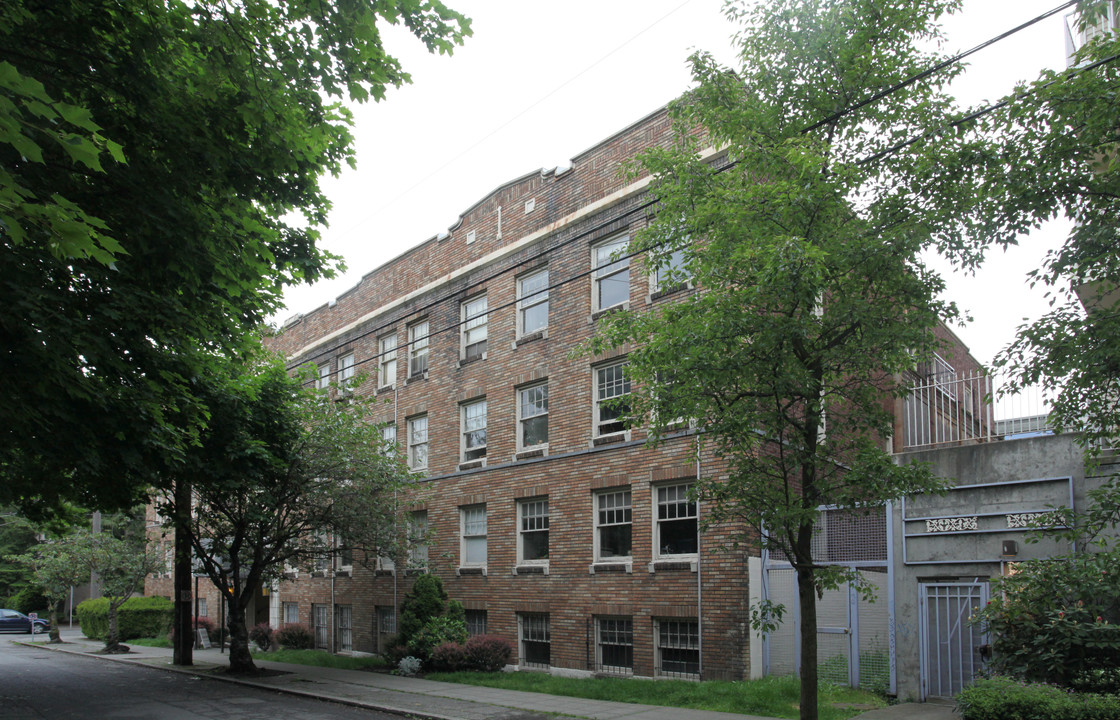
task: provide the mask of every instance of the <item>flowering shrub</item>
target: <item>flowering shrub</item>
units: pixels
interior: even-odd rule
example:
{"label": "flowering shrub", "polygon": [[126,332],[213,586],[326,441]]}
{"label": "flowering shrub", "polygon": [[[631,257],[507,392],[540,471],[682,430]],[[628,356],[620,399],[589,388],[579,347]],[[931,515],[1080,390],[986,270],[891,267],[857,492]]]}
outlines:
{"label": "flowering shrub", "polygon": [[992,668],[997,672],[1032,681],[1047,682],[1083,691],[1116,692],[1120,689],[1120,552],[1110,551],[1026,561],[1017,565],[1016,573],[993,582],[993,599],[979,614],[978,620],[987,626],[992,638]]}
{"label": "flowering shrub", "polygon": [[285,649],[291,649],[295,650],[304,649],[312,649],[314,646],[314,637],[311,632],[306,626],[298,624],[287,624],[280,627],[275,633],[275,637],[280,646]]}
{"label": "flowering shrub", "polygon": [[481,635],[470,638],[467,642],[465,648],[465,659],[467,667],[476,670],[486,672],[496,672],[501,670],[508,662],[512,654],[512,647],[509,642],[500,637],[492,635]]}
{"label": "flowering shrub", "polygon": [[1120,696],[1094,693],[1076,693],[1051,685],[1026,683],[1003,677],[997,677],[978,681],[962,691],[958,697],[958,710],[964,720],[1005,720],[1012,718],[1019,720],[1103,720],[1120,717]]}
{"label": "flowering shrub", "polygon": [[273,643],[274,629],[266,622],[255,625],[249,632],[249,638],[257,647],[260,651],[267,651],[271,648]]}
{"label": "flowering shrub", "polygon": [[443,642],[433,648],[430,655],[429,664],[432,670],[438,671],[455,672],[464,668],[466,659],[466,653],[463,645],[455,642]]}
{"label": "flowering shrub", "polygon": [[420,659],[412,656],[408,656],[401,659],[398,665],[396,673],[401,676],[410,677],[415,676],[420,670],[422,663]]}

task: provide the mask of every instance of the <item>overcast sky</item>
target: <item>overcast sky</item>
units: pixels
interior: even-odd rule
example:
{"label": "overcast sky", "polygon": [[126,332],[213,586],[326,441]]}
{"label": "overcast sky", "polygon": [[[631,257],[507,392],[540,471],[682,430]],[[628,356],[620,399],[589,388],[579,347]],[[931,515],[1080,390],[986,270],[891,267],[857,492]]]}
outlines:
{"label": "overcast sky", "polygon": [[[673,99],[690,86],[686,57],[695,49],[707,50],[727,64],[735,64],[731,36],[735,29],[722,15],[722,0],[445,0],[473,19],[474,34],[452,57],[427,55],[420,44],[398,29],[387,29],[387,44],[412,75],[413,84],[389,93],[385,102],[355,107],[357,168],[323,184],[334,205],[323,245],[344,258],[349,270],[333,280],[288,290],[285,309],[275,320],[310,311],[348,290],[372,269],[455,224],[459,214],[500,185],[535,170],[557,166]],[[1044,251],[1060,242],[1067,229],[1058,223],[1035,232],[1009,253],[995,252],[977,278],[952,277],[949,295],[975,318],[968,326],[954,329],[982,362],[988,362],[1012,339],[1017,324],[1046,310],[1040,291],[1028,291],[1023,275],[1039,265]],[[974,56],[966,75],[953,88],[965,105],[1003,96],[1017,81],[1033,79],[1042,67],[1061,68],[1066,61],[1062,15],[1040,23]],[[962,12],[945,23],[949,53],[968,49],[1060,4],[1059,0],[965,0]]]}

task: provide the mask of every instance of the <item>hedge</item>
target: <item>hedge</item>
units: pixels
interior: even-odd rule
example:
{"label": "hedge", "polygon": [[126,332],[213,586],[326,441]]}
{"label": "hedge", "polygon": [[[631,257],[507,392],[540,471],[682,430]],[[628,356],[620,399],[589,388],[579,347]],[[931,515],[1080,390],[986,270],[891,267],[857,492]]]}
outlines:
{"label": "hedge", "polygon": [[[127,599],[118,610],[117,617],[119,640],[124,641],[134,638],[163,636],[169,632],[173,617],[173,605],[168,598],[157,597],[135,597]],[[109,601],[105,597],[83,601],[76,609],[82,632],[86,637],[103,640],[108,636],[108,615]]]}
{"label": "hedge", "polygon": [[1115,720],[1120,717],[1120,695],[1072,692],[1052,685],[1024,682],[1002,677],[979,680],[970,687],[963,690],[958,697],[958,710],[964,720]]}

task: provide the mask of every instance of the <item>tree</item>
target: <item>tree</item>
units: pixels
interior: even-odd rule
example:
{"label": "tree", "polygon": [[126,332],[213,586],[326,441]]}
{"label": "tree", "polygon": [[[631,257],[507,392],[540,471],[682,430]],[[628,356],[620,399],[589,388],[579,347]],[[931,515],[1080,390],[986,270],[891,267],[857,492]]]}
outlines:
{"label": "tree", "polygon": [[[955,307],[937,299],[943,281],[921,263],[920,252],[933,243],[959,248],[964,241],[960,224],[948,220],[974,202],[968,182],[944,180],[921,187],[915,181],[925,166],[964,142],[950,137],[893,152],[900,138],[918,136],[951,121],[951,103],[940,90],[957,70],[922,78],[856,109],[857,105],[934,65],[938,58],[917,48],[939,37],[935,19],[958,5],[950,0],[892,3],[875,0],[784,0],[730,13],[749,22],[740,36],[742,69],[733,73],[702,53],[691,58],[698,87],[670,106],[679,142],[642,155],[634,172],[652,174],[651,193],[659,202],[655,221],[633,239],[628,252],[642,252],[667,287],[690,278],[698,289],[647,312],[617,312],[604,317],[585,351],[596,354],[629,345],[626,372],[636,390],[616,407],[636,422],[649,421],[651,441],[658,442],[669,418],[692,418],[727,467],[727,477],[700,481],[696,493],[709,500],[709,521],[741,523],[741,542],[783,554],[796,570],[800,611],[801,717],[817,717],[817,596],[844,578],[835,568],[820,564],[812,551],[813,526],[824,504],[863,510],[906,494],[936,490],[940,483],[925,466],[897,466],[884,446],[892,430],[892,399],[906,390],[900,378],[937,347],[936,325],[957,316]],[[722,149],[712,163],[699,157],[703,145]]]}
{"label": "tree", "polygon": [[0,500],[41,512],[68,497],[87,507],[126,508],[142,498],[161,459],[183,451],[206,420],[190,396],[190,382],[217,352],[239,352],[245,332],[278,308],[283,286],[331,275],[338,260],[315,246],[330,206],[317,184],[321,176],[354,162],[349,112],[336,101],[378,99],[410,78],[382,45],[380,23],[404,24],[430,51],[449,52],[470,33],[469,21],[437,0],[371,2],[271,2],[267,0],[159,0],[148,2],[17,0],[0,5],[0,305],[0,367],[13,389],[0,400]]}
{"label": "tree", "polygon": [[[255,668],[249,652],[246,611],[263,584],[281,577],[286,565],[297,566],[342,550],[333,538],[344,538],[346,551],[359,550],[376,557],[377,548],[392,540],[396,517],[396,488],[407,473],[396,457],[385,450],[379,426],[367,420],[368,401],[338,386],[329,394],[304,386],[305,377],[289,377],[280,359],[264,356],[251,365],[231,364],[209,376],[195,380],[195,391],[205,404],[209,417],[207,428],[173,471],[177,480],[191,478],[190,539],[197,561],[226,601],[231,638],[230,671],[251,673]],[[160,502],[163,514],[174,517],[179,510],[172,495]]]}
{"label": "tree", "polygon": [[58,609],[67,598],[73,587],[89,580],[91,570],[79,553],[77,535],[72,535],[36,545],[31,552],[13,558],[30,570],[32,582],[40,588],[47,599],[50,616],[50,643],[61,643],[59,627]]}

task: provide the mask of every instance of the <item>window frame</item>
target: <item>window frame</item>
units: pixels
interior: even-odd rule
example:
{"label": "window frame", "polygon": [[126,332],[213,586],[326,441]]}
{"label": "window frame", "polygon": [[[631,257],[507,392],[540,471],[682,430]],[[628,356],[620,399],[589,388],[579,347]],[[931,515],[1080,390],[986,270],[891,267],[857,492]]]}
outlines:
{"label": "window frame", "polygon": [[429,560],[429,551],[428,534],[429,524],[428,511],[424,509],[410,512],[408,519],[407,560],[409,569],[427,569]]}
{"label": "window frame", "polygon": [[377,628],[378,634],[385,635],[393,635],[397,634],[397,616],[396,607],[392,605],[377,605],[375,609],[377,620]]}
{"label": "window frame", "polygon": [[[652,489],[653,560],[693,560],[698,557],[699,543],[699,504],[697,500],[688,498],[688,493],[695,481],[670,483],[655,485]],[[690,552],[676,553],[664,552],[661,537],[663,523],[679,522],[683,520],[692,520],[695,530],[695,550]],[[678,507],[683,504],[687,510],[691,506],[692,515],[677,515],[661,518],[661,507]],[[660,498],[663,492],[667,494],[671,490],[676,491],[676,497],[664,501]]]}
{"label": "window frame", "polygon": [[[425,413],[406,419],[407,434],[406,438],[407,450],[407,462],[410,469],[415,472],[428,470],[429,460],[430,434],[429,416]],[[423,442],[414,442],[416,434],[413,425],[423,420]],[[417,464],[415,460],[415,449],[422,446],[424,450],[423,464]]]}
{"label": "window frame", "polygon": [[[671,677],[687,679],[699,679],[701,664],[700,624],[696,618],[655,618],[653,630],[654,658],[654,676],[659,677]],[[665,670],[664,649],[695,653],[695,672],[676,670]],[[678,638],[684,637],[689,641],[683,647],[676,645],[664,645],[662,627],[669,624],[684,626],[695,626],[695,632],[690,628],[678,628],[674,636]],[[689,663],[685,660],[674,660],[669,662]],[[670,631],[665,634],[674,635]],[[695,643],[690,642],[695,637]]]}
{"label": "window frame", "polygon": [[[548,495],[517,500],[517,562],[519,566],[536,565],[548,566],[549,562],[550,550],[549,541],[550,511]],[[545,552],[543,557],[530,558],[526,557],[527,535],[538,535],[544,533]],[[527,527],[535,524],[535,527]],[[530,516],[529,512],[535,513]]]}
{"label": "window frame", "polygon": [[[463,301],[460,305],[460,361],[463,363],[486,359],[488,342],[489,318],[488,295],[483,293]],[[474,309],[472,314],[471,306],[482,303],[482,310]],[[481,339],[475,337],[472,343],[472,333],[481,333]],[[472,352],[471,347],[477,348]]]}
{"label": "window frame", "polygon": [[[517,614],[518,624],[518,666],[526,668],[547,669],[551,668],[551,638],[550,613],[536,613],[524,612]],[[549,660],[545,663],[527,661],[527,643],[532,643],[536,646],[545,646]]]}
{"label": "window frame", "polygon": [[[548,436],[549,414],[549,382],[546,380],[515,388],[516,396],[515,400],[517,416],[517,452],[547,448],[549,444]],[[543,398],[544,411],[528,417],[524,415],[525,405],[523,393],[540,389],[544,389]],[[535,420],[544,417],[545,433],[545,438],[544,442],[529,445],[525,441],[526,434],[525,430],[527,422]]]}
{"label": "window frame", "polygon": [[[283,624],[299,624],[299,605],[298,601],[286,601],[282,603],[282,614]],[[289,611],[292,611],[294,618],[289,618]]]}
{"label": "window frame", "polygon": [[[619,488],[607,489],[593,493],[594,557],[595,562],[603,564],[622,563],[633,563],[633,491],[631,487]],[[622,527],[628,525],[630,532],[630,553],[626,555],[619,555],[603,556],[602,551],[602,532],[604,528]],[[602,507],[602,499],[620,495],[629,496],[625,505],[618,505],[607,508]],[[626,521],[603,523],[602,518],[604,513],[622,512],[629,517]]]}
{"label": "window frame", "polygon": [[[613,260],[609,258],[621,250],[626,256],[629,245],[629,233],[623,233],[605,239],[592,245],[591,250],[592,312],[597,313],[617,307],[628,307],[631,287],[630,278],[630,257]],[[603,281],[610,281],[623,272],[626,276],[626,291],[624,300],[606,305],[601,305],[602,285]],[[606,258],[600,260],[600,250],[616,246],[615,250],[609,253]]]}
{"label": "window frame", "polygon": [[[549,324],[549,301],[550,297],[549,284],[549,270],[546,266],[525,273],[517,277],[516,282],[517,310],[517,337],[519,338],[547,331]],[[528,313],[543,304],[544,306],[544,322],[542,326],[527,330],[525,321]],[[537,278],[542,275],[544,276],[543,288],[526,293],[525,288],[526,282]]]}
{"label": "window frame", "polygon": [[316,389],[321,390],[326,390],[330,388],[331,366],[330,361],[317,365],[317,376],[315,382]]}
{"label": "window frame", "polygon": [[[487,505],[482,503],[460,506],[460,556],[459,568],[486,568],[488,559],[488,522]],[[483,560],[468,561],[468,547],[471,541],[477,542],[481,540]],[[477,525],[472,529],[476,531],[468,535],[468,527],[472,521],[470,516],[472,512],[481,511],[482,532],[477,532]],[[478,522],[477,518],[472,522]]]}
{"label": "window frame", "polygon": [[338,362],[338,379],[340,387],[344,393],[350,389],[346,387],[346,383],[356,375],[355,353],[352,351],[339,357]]}
{"label": "window frame", "polygon": [[[682,246],[664,255],[666,262],[662,264],[658,263],[653,268],[651,280],[651,294],[664,293],[674,290],[690,287],[692,282],[692,277],[685,266],[686,258],[684,254],[685,250]],[[678,274],[679,278],[676,282],[666,283],[665,274]]]}
{"label": "window frame", "polygon": [[[626,359],[593,366],[593,385],[592,391],[593,409],[593,438],[609,437],[619,435],[628,435],[630,428],[626,427],[621,419],[625,412],[620,413],[618,417],[605,422],[601,420],[604,402],[630,394],[633,389],[625,369],[628,364]],[[601,397],[601,389],[600,373],[617,368],[622,368],[622,375],[621,384],[625,387],[624,391],[606,398]],[[603,426],[618,423],[620,428],[603,432]]]}
{"label": "window frame", "polygon": [[[460,464],[464,464],[479,461],[485,462],[488,447],[487,442],[488,409],[486,396],[460,403]],[[481,405],[481,426],[469,427],[471,420],[470,414],[472,410],[477,410]],[[471,446],[471,436],[481,432],[481,444]],[[475,416],[476,421],[479,416]]]}
{"label": "window frame", "polygon": [[[634,630],[632,617],[618,616],[595,616],[595,654],[596,670],[600,672],[618,675],[632,675],[634,666]],[[604,646],[628,648],[628,664],[620,665],[607,663],[604,658]],[[604,637],[606,633],[621,634],[622,638],[611,638],[624,640],[628,638],[629,642],[605,642]]]}
{"label": "window frame", "polygon": [[[378,389],[390,388],[395,386],[397,377],[397,352],[398,338],[394,332],[378,336],[377,343],[379,356],[378,361]],[[387,341],[392,341],[391,347],[386,347]]]}
{"label": "window frame", "polygon": [[[408,379],[425,376],[429,371],[430,349],[430,322],[427,318],[408,325],[408,359],[409,363],[408,370]],[[422,368],[418,370],[415,367],[422,363]]]}
{"label": "window frame", "polygon": [[464,619],[466,624],[469,637],[473,637],[488,634],[488,617],[486,609],[471,609],[469,608],[464,610]]}

